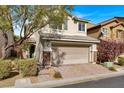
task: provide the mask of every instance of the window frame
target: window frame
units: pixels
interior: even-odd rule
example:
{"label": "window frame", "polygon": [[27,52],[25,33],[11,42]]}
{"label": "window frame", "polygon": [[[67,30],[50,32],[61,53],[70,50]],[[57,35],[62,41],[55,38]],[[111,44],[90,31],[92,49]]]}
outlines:
{"label": "window frame", "polygon": [[102,33],[104,37],[106,37],[108,33],[108,28],[102,28]]}
{"label": "window frame", "polygon": [[62,24],[57,25],[55,24],[49,24],[49,28],[61,30],[63,30],[63,28]]}
{"label": "window frame", "polygon": [[121,39],[123,38],[122,34],[124,33],[120,30],[117,30],[116,34],[116,38]]}
{"label": "window frame", "polygon": [[78,25],[78,31],[81,32],[86,32],[86,24],[84,23],[79,22]]}

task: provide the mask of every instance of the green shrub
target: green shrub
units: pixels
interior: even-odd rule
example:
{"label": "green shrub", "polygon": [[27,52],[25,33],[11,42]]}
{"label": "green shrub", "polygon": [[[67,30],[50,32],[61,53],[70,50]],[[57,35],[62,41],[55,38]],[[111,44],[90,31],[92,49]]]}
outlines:
{"label": "green shrub", "polygon": [[122,66],[124,65],[124,57],[119,57],[118,60],[118,64]]}
{"label": "green shrub", "polygon": [[37,64],[35,60],[33,59],[26,59],[22,60],[18,60],[20,61],[19,64],[20,71],[23,76],[23,77],[28,76],[36,76],[38,72],[37,68]]}
{"label": "green shrub", "polygon": [[19,70],[19,59],[16,59],[11,61],[13,71],[14,70],[20,71]]}
{"label": "green shrub", "polygon": [[11,72],[11,61],[9,60],[0,60],[0,79],[4,79],[8,77],[9,77],[9,76]]}

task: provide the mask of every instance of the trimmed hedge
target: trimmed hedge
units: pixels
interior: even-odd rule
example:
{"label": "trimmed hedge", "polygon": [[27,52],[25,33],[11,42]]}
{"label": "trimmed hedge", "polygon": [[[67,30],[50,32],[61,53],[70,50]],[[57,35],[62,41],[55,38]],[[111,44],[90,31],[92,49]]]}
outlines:
{"label": "trimmed hedge", "polygon": [[119,57],[118,60],[118,64],[122,66],[124,65],[124,57]]}
{"label": "trimmed hedge", "polygon": [[11,70],[11,61],[9,60],[0,60],[0,79],[4,79],[10,76]]}
{"label": "trimmed hedge", "polygon": [[37,62],[33,59],[25,59],[23,60],[19,60],[19,65],[20,71],[23,77],[28,76],[36,76],[38,72],[37,66]]}

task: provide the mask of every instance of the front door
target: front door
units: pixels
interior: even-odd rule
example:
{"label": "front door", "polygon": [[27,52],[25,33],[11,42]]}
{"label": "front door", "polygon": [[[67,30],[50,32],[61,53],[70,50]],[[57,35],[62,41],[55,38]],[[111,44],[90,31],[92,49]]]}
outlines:
{"label": "front door", "polygon": [[43,54],[43,65],[44,67],[49,66],[50,66],[50,52],[48,51],[44,51]]}

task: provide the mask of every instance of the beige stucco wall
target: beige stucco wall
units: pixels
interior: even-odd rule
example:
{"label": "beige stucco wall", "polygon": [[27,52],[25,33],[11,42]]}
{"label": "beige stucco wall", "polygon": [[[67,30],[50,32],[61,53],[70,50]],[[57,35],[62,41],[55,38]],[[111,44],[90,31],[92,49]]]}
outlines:
{"label": "beige stucco wall", "polygon": [[74,22],[74,19],[73,21],[71,17],[68,17],[69,21],[68,19],[68,30],[65,30],[63,33],[63,34],[68,35],[79,35],[86,36],[87,34],[87,24],[85,22],[85,29],[86,27],[85,31],[80,31],[78,30],[78,26],[79,22]]}
{"label": "beige stucco wall", "polygon": [[[79,22],[74,22],[74,19],[73,21],[71,17],[68,17],[68,25],[67,30],[61,30],[57,29],[57,31],[58,34],[69,35],[76,35],[83,36],[87,36],[87,23],[81,22],[85,24],[85,29],[86,27],[85,31],[80,31],[78,30],[78,26]],[[54,29],[49,28],[49,25],[46,26],[40,30],[45,33],[51,33],[57,32],[53,30]],[[64,28],[64,25],[61,26]]]}

